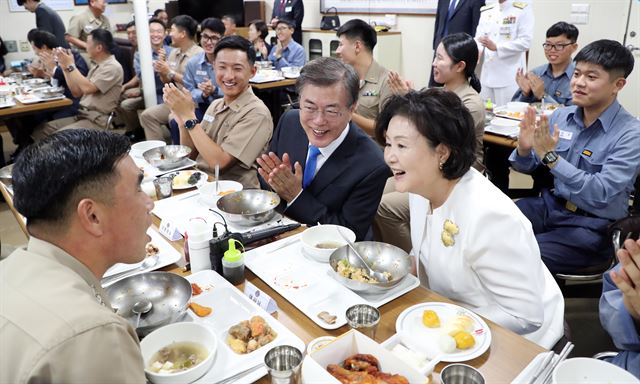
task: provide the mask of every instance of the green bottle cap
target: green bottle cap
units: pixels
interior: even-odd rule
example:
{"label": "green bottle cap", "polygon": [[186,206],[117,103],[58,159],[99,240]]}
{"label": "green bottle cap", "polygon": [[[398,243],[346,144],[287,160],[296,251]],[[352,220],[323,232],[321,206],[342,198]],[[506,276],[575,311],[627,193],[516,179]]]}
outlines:
{"label": "green bottle cap", "polygon": [[490,98],[488,99],[487,100],[485,106],[486,109],[493,109],[493,104]]}
{"label": "green bottle cap", "polygon": [[242,252],[238,249],[235,248],[235,243],[237,243],[242,247],[244,248],[242,244],[238,241],[232,238],[228,240],[229,249],[226,251],[224,253],[223,259],[229,262],[235,262],[240,260],[242,256]]}

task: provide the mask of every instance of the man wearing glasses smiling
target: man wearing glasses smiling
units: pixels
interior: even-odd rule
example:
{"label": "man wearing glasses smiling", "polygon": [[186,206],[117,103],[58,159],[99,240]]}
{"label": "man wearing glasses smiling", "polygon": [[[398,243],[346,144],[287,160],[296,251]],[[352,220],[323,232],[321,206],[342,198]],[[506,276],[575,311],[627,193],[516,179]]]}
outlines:
{"label": "man wearing glasses smiling", "polygon": [[564,22],[558,22],[550,27],[546,33],[546,40],[543,44],[544,52],[549,64],[544,64],[526,73],[519,67],[516,77],[519,89],[513,97],[512,101],[533,102],[543,101],[547,103],[565,105],[572,105],[570,83],[575,67],[571,57],[578,47],[577,40],[579,32],[574,25]]}
{"label": "man wearing glasses smiling", "polygon": [[290,110],[282,116],[272,139],[268,154],[264,154],[257,159],[262,187],[274,190],[284,202],[278,209],[288,216],[306,225],[327,224],[338,224],[349,228],[355,232],[358,242],[371,237],[371,224],[379,204],[386,181],[391,174],[384,160],[380,147],[351,120],[358,99],[359,77],[354,68],[334,58],[321,57],[312,61],[303,68],[295,86],[300,96],[300,110]]}
{"label": "man wearing glasses smiling", "polygon": [[[217,99],[223,96],[221,89],[217,85],[215,79],[215,72],[213,67],[214,57],[214,50],[219,40],[224,36],[225,30],[224,22],[217,18],[206,18],[200,25],[200,45],[203,49],[203,52],[198,53],[189,60],[186,66],[184,74],[183,83],[186,89],[189,90],[196,105],[195,115],[198,120],[201,120],[206,110],[213,100]],[[180,144],[180,137],[178,125],[174,118],[170,122],[170,129],[173,144]]]}

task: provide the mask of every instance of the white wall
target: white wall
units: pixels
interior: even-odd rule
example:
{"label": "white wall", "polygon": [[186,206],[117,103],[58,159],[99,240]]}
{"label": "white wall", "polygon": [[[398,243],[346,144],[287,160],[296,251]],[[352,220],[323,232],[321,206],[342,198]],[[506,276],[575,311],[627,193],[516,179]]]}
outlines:
{"label": "white wall", "polygon": [[[529,59],[530,66],[536,66],[545,62],[544,54],[541,45],[544,41],[545,31],[549,26],[558,21],[570,21],[571,3],[590,4],[589,24],[577,25],[580,30],[579,45],[583,46],[596,39],[607,38],[622,41],[629,4],[629,0],[531,0],[536,20],[534,37]],[[420,16],[406,15],[398,15],[395,29],[402,31],[402,74],[419,88],[428,84],[429,68],[433,56],[432,45],[435,16],[427,15]],[[4,40],[26,40],[26,32],[35,25],[35,16],[30,13],[8,13],[8,1],[0,0],[0,34]],[[305,8],[304,28],[317,28],[320,24],[320,0],[304,0]],[[107,12],[113,24],[130,21],[132,10],[131,4],[109,5]],[[355,18],[360,18],[366,21],[373,19],[381,19],[383,15],[339,15],[342,22]],[[75,7],[77,11],[61,11],[60,14],[66,24],[74,12],[81,12],[86,7]],[[269,19],[272,10],[273,0],[265,0],[265,17]],[[150,0],[150,9],[154,10],[165,3],[161,0]],[[8,59],[13,60],[30,56],[30,54],[9,54]],[[639,98],[635,98],[636,107],[628,106],[636,114],[640,114]],[[640,61],[634,70],[640,72]]]}

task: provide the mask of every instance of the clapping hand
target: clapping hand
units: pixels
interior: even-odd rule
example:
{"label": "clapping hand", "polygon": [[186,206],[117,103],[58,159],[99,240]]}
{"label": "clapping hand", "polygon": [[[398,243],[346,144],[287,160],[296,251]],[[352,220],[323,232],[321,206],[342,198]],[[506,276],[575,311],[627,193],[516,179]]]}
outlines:
{"label": "clapping hand", "polygon": [[522,68],[518,68],[516,75],[516,82],[518,85],[521,91],[524,96],[528,96],[531,92],[531,88],[527,75],[523,70]]}
{"label": "clapping hand", "polygon": [[296,162],[292,167],[288,153],[283,154],[282,161],[274,152],[269,152],[268,154],[264,154],[256,160],[259,166],[258,171],[261,176],[284,201],[289,202],[293,200],[299,194],[302,189],[303,171],[299,162]]}
{"label": "clapping hand", "polygon": [[55,60],[57,60],[59,64],[62,68],[66,68],[70,66],[71,65],[75,65],[75,63],[73,55],[70,50],[59,47],[55,49],[54,53],[55,57]]}
{"label": "clapping hand", "polygon": [[544,95],[545,91],[544,84],[543,80],[538,76],[535,74],[531,72],[527,73],[527,77],[529,84],[530,88],[534,95],[537,99],[541,99]]}
{"label": "clapping hand", "polygon": [[554,125],[553,133],[550,132],[548,119],[546,115],[541,115],[538,121],[536,118],[536,110],[532,107],[528,107],[524,117],[520,123],[520,133],[518,139],[518,153],[522,156],[527,156],[533,148],[538,158],[542,159],[546,153],[554,150],[559,139],[559,129],[557,125]]}
{"label": "clapping hand", "polygon": [[202,82],[197,85],[197,88],[201,90],[203,98],[205,99],[212,95],[214,93],[215,89],[209,78],[207,80]]}
{"label": "clapping hand", "polygon": [[168,82],[163,89],[163,99],[165,103],[170,109],[175,118],[175,119],[179,126],[184,126],[185,121],[196,118],[195,113],[195,104],[192,99],[191,94],[187,89],[180,87],[180,88],[174,84]]}
{"label": "clapping hand", "polygon": [[168,63],[164,60],[154,60],[153,65],[154,71],[162,75],[166,75],[170,72],[170,68]]}
{"label": "clapping hand", "polygon": [[640,240],[627,239],[624,243],[624,248],[620,249],[617,254],[620,261],[621,267],[619,271],[610,271],[610,277],[623,294],[623,302],[630,315],[640,324]]}
{"label": "clapping hand", "polygon": [[404,80],[398,73],[394,71],[390,71],[388,77],[388,84],[392,92],[397,95],[403,95],[407,93],[413,89],[412,84],[408,80]]}

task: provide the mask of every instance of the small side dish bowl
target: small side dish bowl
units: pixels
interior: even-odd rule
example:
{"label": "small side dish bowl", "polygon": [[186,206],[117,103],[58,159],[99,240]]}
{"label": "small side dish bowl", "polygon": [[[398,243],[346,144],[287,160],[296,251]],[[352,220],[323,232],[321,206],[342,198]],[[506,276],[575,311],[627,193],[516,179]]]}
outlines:
{"label": "small side dish bowl", "polygon": [[146,140],[148,141],[143,141],[133,144],[132,144],[130,153],[132,156],[142,158],[144,153],[148,150],[166,145],[165,141],[157,140]]}
{"label": "small side dish bowl", "polygon": [[348,228],[336,225],[317,225],[310,228],[303,232],[300,239],[302,244],[303,251],[311,258],[319,262],[328,263],[331,255],[335,250],[343,246],[347,245],[347,243],[340,234],[341,233],[353,243],[356,239],[355,233]]}
{"label": "small side dish bowl", "polygon": [[[198,323],[190,322],[179,322],[159,328],[145,337],[140,344],[141,351],[145,367],[145,374],[150,381],[155,384],[185,384],[190,383],[198,379],[208,372],[214,361],[217,350],[217,339],[214,333],[206,326]],[[207,355],[204,360],[192,367],[182,371],[171,373],[165,373],[155,372],[150,369],[154,355],[163,348],[170,346],[174,343],[193,343],[198,344],[206,349]]]}
{"label": "small side dish bowl", "polygon": [[218,192],[216,193],[216,182],[206,182],[202,184],[198,185],[198,188],[200,196],[200,201],[205,205],[211,208],[215,208],[217,202],[221,197],[231,193],[241,191],[243,188],[242,184],[238,182],[230,180],[220,180],[218,183]]}
{"label": "small side dish bowl", "polygon": [[637,383],[638,379],[627,371],[617,366],[605,361],[592,358],[571,358],[562,362],[557,366],[552,375],[552,384],[610,383]]}

